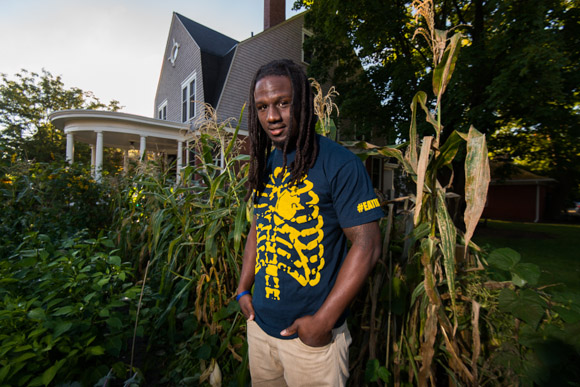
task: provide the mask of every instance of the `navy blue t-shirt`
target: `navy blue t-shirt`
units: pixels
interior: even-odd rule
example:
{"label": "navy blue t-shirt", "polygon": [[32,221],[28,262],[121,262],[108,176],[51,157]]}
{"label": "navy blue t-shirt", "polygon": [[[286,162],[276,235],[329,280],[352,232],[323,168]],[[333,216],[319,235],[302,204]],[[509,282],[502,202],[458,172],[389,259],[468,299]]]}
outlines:
{"label": "navy blue t-shirt", "polygon": [[[297,336],[281,337],[280,332],[291,325],[297,318],[315,313],[324,302],[335,282],[342,263],[347,253],[347,239],[342,229],[360,225],[378,220],[384,215],[374,191],[368,174],[359,158],[342,146],[322,136],[317,136],[319,151],[315,164],[299,184],[289,186],[290,175],[287,170],[283,171],[283,154],[276,148],[268,159],[265,188],[256,201],[254,210],[257,228],[257,252],[253,301],[256,322],[265,332],[274,337],[289,339]],[[294,160],[295,152],[288,152],[287,157],[288,166]],[[345,315],[336,323],[337,327],[344,322]]]}

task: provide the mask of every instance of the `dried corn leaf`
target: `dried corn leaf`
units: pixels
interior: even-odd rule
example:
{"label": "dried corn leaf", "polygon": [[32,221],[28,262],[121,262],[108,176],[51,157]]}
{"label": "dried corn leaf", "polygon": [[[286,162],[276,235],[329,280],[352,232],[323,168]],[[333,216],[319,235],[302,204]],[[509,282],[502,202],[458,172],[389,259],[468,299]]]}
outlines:
{"label": "dried corn leaf", "polygon": [[422,202],[424,194],[424,187],[427,168],[428,167],[429,155],[433,138],[432,136],[426,136],[423,140],[421,151],[417,165],[417,191],[414,215],[414,225],[417,226],[420,220],[421,211],[422,207]]}
{"label": "dried corn leaf", "polygon": [[487,197],[487,192],[490,179],[490,172],[488,154],[485,136],[471,126],[468,134],[467,143],[467,154],[465,164],[465,172],[466,176],[465,191],[466,208],[464,216],[464,220],[466,228],[465,235],[465,246],[467,247],[472,237],[485,205]]}
{"label": "dried corn leaf", "polygon": [[427,381],[432,375],[432,364],[435,351],[434,350],[434,346],[437,335],[437,306],[432,304],[428,306],[427,317],[424,328],[424,339],[421,345],[420,353],[422,361],[418,379],[419,386],[427,386]]}

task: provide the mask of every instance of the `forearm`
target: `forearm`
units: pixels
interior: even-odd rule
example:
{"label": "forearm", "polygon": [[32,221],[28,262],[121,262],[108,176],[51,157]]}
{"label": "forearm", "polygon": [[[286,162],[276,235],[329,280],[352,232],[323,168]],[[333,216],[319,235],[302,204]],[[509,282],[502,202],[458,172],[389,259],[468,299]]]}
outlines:
{"label": "forearm", "polygon": [[345,259],[332,289],[325,301],[315,315],[316,319],[326,324],[330,330],[359,292],[380,256],[381,252],[381,243],[380,232],[377,221],[363,225],[344,230],[347,236],[352,243],[352,245]]}
{"label": "forearm", "polygon": [[255,277],[255,273],[256,257],[257,253],[256,248],[256,225],[254,220],[252,222],[245,246],[240,277],[237,289],[237,295],[244,291],[250,290],[253,285]]}

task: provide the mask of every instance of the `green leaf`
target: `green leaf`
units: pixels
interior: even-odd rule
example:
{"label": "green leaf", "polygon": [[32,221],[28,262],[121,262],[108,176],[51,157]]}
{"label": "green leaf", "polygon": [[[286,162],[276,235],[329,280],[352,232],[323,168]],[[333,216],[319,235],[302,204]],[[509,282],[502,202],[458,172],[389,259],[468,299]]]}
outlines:
{"label": "green leaf", "polygon": [[11,361],[12,364],[16,364],[22,362],[24,362],[28,360],[37,356],[34,352],[28,352],[19,356]]}
{"label": "green leaf", "polygon": [[512,273],[512,278],[511,280],[514,285],[521,288],[521,287],[525,286],[526,282],[525,280],[524,280],[516,274],[514,273]]}
{"label": "green leaf", "polygon": [[54,365],[45,371],[42,376],[42,382],[46,387],[53,380],[56,375],[58,371],[62,366],[66,360],[67,359],[63,359],[58,361],[54,363]]}
{"label": "green leaf", "polygon": [[414,240],[418,240],[423,238],[429,235],[431,225],[427,222],[425,222],[416,226],[413,230],[408,236],[408,238],[410,238]]}
{"label": "green leaf", "polygon": [[4,382],[6,379],[9,373],[11,368],[10,365],[7,365],[0,368],[0,382]]}
{"label": "green leaf", "polygon": [[441,247],[444,257],[444,261],[445,273],[447,281],[447,285],[451,298],[453,310],[455,310],[456,301],[455,280],[455,261],[456,239],[457,232],[452,220],[447,210],[445,199],[445,193],[443,189],[437,189],[437,207],[436,211],[437,223],[440,234],[441,242]]}
{"label": "green leaf", "polygon": [[119,318],[115,317],[112,317],[108,319],[107,318],[106,322],[109,327],[114,329],[119,330],[123,328],[123,324],[121,320]]}
{"label": "green leaf", "polygon": [[61,335],[66,332],[71,328],[73,324],[70,322],[60,322],[58,323],[57,323],[54,329],[53,336],[55,338],[59,337]]}
{"label": "green leaf", "polygon": [[377,359],[369,359],[365,370],[365,380],[367,383],[371,382],[375,382],[378,380],[379,374],[378,376],[378,372],[380,365],[379,360]]}
{"label": "green leaf", "polygon": [[211,355],[211,346],[207,344],[203,344],[198,350],[197,352],[197,356],[201,359],[206,360],[210,359]]}
{"label": "green leaf", "polygon": [[410,306],[414,305],[415,302],[417,298],[421,295],[425,294],[425,286],[424,281],[421,281],[416,287],[413,292],[411,297],[411,301]]}
{"label": "green leaf", "polygon": [[120,266],[122,262],[121,258],[118,256],[110,256],[108,259],[109,263],[113,265]]}
{"label": "green leaf", "polygon": [[68,306],[61,307],[55,310],[51,315],[54,316],[71,315],[75,308],[72,306],[68,305]]}
{"label": "green leaf", "polygon": [[247,224],[246,218],[245,220],[247,202],[241,202],[237,209],[236,215],[234,223],[234,251],[239,251],[241,246],[242,234],[246,228]]}
{"label": "green leaf", "polygon": [[41,308],[35,308],[30,311],[27,316],[31,319],[34,320],[45,320],[46,318],[45,311]]}
{"label": "green leaf", "polygon": [[468,246],[483,211],[487,198],[487,192],[490,179],[490,172],[488,154],[485,136],[479,132],[473,126],[469,129],[467,144],[467,153],[465,163],[465,193],[466,209],[464,215],[464,220],[466,228],[464,238],[466,247]]}
{"label": "green leaf", "polygon": [[493,267],[502,270],[509,271],[511,272],[515,265],[519,262],[521,258],[520,254],[516,251],[510,248],[500,248],[492,251],[487,259],[488,264]]}
{"label": "green leaf", "polygon": [[100,242],[103,246],[113,249],[114,247],[115,249],[115,245],[113,241],[109,239],[104,239],[100,240]]}
{"label": "green leaf", "polygon": [[218,312],[214,313],[213,317],[213,321],[218,322],[230,316],[239,311],[240,311],[239,305],[236,301],[232,301],[225,307],[221,308]]}
{"label": "green leaf", "polygon": [[447,165],[451,163],[455,157],[459,149],[459,147],[463,145],[464,139],[459,135],[457,131],[453,131],[449,137],[444,144],[440,149],[440,152],[432,168],[435,170]]}
{"label": "green leaf", "polygon": [[540,269],[538,265],[531,263],[519,263],[515,265],[512,271],[512,275],[520,277],[525,283],[517,286],[522,286],[526,283],[533,285],[537,285],[540,275]]}
{"label": "green leaf", "polygon": [[90,355],[97,356],[103,355],[105,352],[104,348],[101,346],[91,346],[86,349],[85,352]]}
{"label": "green leaf", "polygon": [[376,150],[378,153],[384,156],[391,157],[395,158],[403,167],[406,172],[410,174],[416,174],[415,169],[409,161],[404,157],[402,152],[399,149],[392,147],[387,146]]}
{"label": "green leaf", "polygon": [[555,306],[554,305],[553,310],[558,313],[565,322],[571,324],[575,324],[579,322],[580,322],[580,312],[576,310],[571,309],[560,306]]}
{"label": "green leaf", "polygon": [[544,314],[545,313],[546,303],[535,291],[527,289],[522,290],[518,293],[505,287],[500,293],[498,300],[499,300],[499,307],[501,311],[510,313],[519,319],[529,324],[534,329],[536,329]]}
{"label": "green leaf", "polygon": [[[442,58],[433,73],[433,91],[436,96],[443,94],[453,74],[459,53],[460,44],[458,44],[462,35],[459,33],[455,33],[449,41]],[[446,35],[444,31],[437,30],[435,31],[441,34]]]}
{"label": "green leaf", "polygon": [[378,375],[383,382],[388,383],[391,377],[391,375],[387,368],[383,366],[381,366],[378,370]]}
{"label": "green leaf", "polygon": [[98,286],[101,287],[109,283],[110,279],[107,277],[100,279],[97,283]]}

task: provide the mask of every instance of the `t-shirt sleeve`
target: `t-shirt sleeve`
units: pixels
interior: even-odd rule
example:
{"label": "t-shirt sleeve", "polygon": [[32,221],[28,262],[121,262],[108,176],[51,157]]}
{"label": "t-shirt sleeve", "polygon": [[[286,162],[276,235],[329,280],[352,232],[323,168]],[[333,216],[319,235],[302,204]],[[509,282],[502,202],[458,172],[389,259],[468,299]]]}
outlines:
{"label": "t-shirt sleeve", "polygon": [[377,220],[384,216],[384,214],[373,188],[370,178],[360,159],[356,158],[349,161],[340,168],[331,182],[333,201],[334,205],[341,227],[346,228],[357,226]]}

